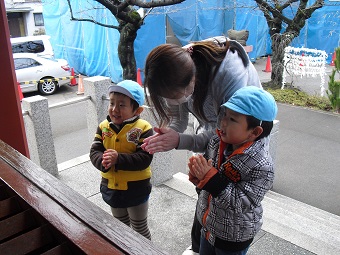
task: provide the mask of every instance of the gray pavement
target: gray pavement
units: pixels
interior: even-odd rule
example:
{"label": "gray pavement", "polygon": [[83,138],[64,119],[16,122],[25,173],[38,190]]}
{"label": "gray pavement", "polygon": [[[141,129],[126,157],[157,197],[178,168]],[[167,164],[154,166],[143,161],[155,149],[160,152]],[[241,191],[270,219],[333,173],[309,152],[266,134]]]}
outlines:
{"label": "gray pavement", "polygon": [[[339,208],[340,194],[340,182],[338,170],[340,162],[340,119],[339,115],[316,111],[282,104],[278,104],[280,125],[285,132],[279,133],[279,140],[276,157],[276,177],[273,190],[268,193],[263,202],[264,209],[263,226],[250,248],[248,254],[253,255],[259,255],[276,254],[280,255],[301,254],[310,254],[331,255],[340,254],[340,212]],[[158,186],[154,186],[150,197],[149,224],[152,235],[152,242],[167,253],[173,255],[180,255],[190,244],[190,234],[197,196],[193,186],[188,180],[187,175],[178,172],[172,179]],[[92,166],[87,154],[58,165],[59,171],[59,179],[108,213],[110,213],[108,205],[103,202],[99,191],[100,173]],[[254,64],[258,71],[262,81],[270,78],[270,73],[263,72],[267,59],[260,59]],[[314,86],[313,93],[319,89],[316,77],[310,81],[295,83],[301,88]],[[311,201],[304,203],[290,197],[289,192],[297,192]],[[322,207],[322,199],[330,199],[336,206],[332,209]],[[312,195],[316,186],[322,198],[318,205],[313,205],[316,199]],[[296,183],[296,190],[285,190],[285,181]],[[305,178],[306,174],[310,178]]]}
{"label": "gray pavement", "polygon": [[[329,112],[317,111],[301,107],[295,107],[291,105],[278,104],[278,114],[277,118],[280,122],[280,127],[276,159],[276,173],[273,190],[278,193],[295,199],[337,215],[340,216],[340,202],[335,202],[340,200],[340,175],[338,171],[340,164],[340,159],[339,155],[340,147],[340,114],[336,114]],[[320,77],[315,77],[287,77],[287,80],[293,80],[293,86],[311,95],[321,95],[320,85],[321,81]],[[264,71],[267,58],[260,58],[254,64],[262,82],[270,80],[271,73],[262,72]],[[330,75],[333,67],[326,65],[325,88],[328,88],[329,75]]]}
{"label": "gray pavement", "polygon": [[[340,254],[340,217],[335,215],[274,192],[270,191],[266,196],[263,202],[264,212],[262,230],[258,233],[249,250],[248,255],[267,255],[271,254],[280,255],[302,254],[307,255],[315,254],[326,255]],[[182,173],[176,173],[172,179],[158,186],[154,186],[151,195],[148,221],[152,237],[152,242],[166,253],[173,255],[180,255],[190,244],[190,233],[197,197],[193,186],[188,180],[188,176]],[[100,177],[98,170],[94,168],[89,160],[88,154],[78,158],[59,165],[59,179],[108,213],[110,214],[109,206],[103,202],[99,191]]]}

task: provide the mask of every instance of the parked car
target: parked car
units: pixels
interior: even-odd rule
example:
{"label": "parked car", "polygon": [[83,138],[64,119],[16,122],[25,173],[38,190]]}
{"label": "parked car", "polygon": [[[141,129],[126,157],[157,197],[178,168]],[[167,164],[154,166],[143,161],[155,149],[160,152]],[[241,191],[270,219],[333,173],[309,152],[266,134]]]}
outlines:
{"label": "parked car", "polygon": [[46,57],[31,53],[17,53],[13,54],[15,69],[17,80],[20,84],[23,93],[38,91],[44,95],[50,95],[55,93],[60,86],[70,83],[70,77],[71,73],[70,68],[67,61],[63,59],[55,59],[52,57]]}

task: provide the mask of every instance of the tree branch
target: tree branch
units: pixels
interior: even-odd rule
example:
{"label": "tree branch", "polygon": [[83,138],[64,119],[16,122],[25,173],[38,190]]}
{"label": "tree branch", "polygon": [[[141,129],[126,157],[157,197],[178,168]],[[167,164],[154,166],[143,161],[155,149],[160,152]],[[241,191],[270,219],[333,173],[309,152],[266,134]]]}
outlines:
{"label": "tree branch", "polygon": [[[262,11],[263,13],[268,12],[265,15],[268,24],[270,24],[271,23],[268,23],[268,19],[270,16],[270,18],[269,22],[273,23],[274,23],[274,18],[277,18],[283,21],[288,24],[289,24],[293,21],[283,15],[281,12],[280,6],[275,7],[275,8],[268,4],[268,2],[263,0],[255,0],[259,7]],[[292,1],[297,1],[295,0],[289,0]]]}
{"label": "tree branch", "polygon": [[307,16],[310,12],[310,16],[309,14],[308,18],[311,17],[311,14],[318,9],[322,8],[325,4],[324,0],[318,0],[316,1],[315,1],[313,5],[308,8],[305,9],[307,13]]}
{"label": "tree branch", "polygon": [[291,6],[292,3],[298,2],[298,0],[288,0],[288,1],[284,3],[284,4],[280,6],[280,10],[283,10],[288,7]]}
{"label": "tree branch", "polygon": [[109,28],[113,28],[119,30],[120,30],[120,27],[118,26],[110,25],[95,21],[96,20],[90,19],[86,19],[80,18],[82,19],[77,18],[73,18],[75,17],[71,18],[72,21],[84,21],[91,22],[98,25]]}
{"label": "tree branch", "polygon": [[321,0],[316,0],[313,5],[308,8],[306,8],[308,1],[309,0],[300,0],[300,4],[297,12],[291,24],[289,24],[286,30],[287,31],[296,31],[299,35],[299,31],[304,27],[306,20],[310,18],[313,13],[318,9],[323,7],[325,1]]}
{"label": "tree branch", "polygon": [[153,0],[149,2],[146,2],[142,0],[127,0],[125,1],[131,5],[134,5],[145,8],[149,8],[156,7],[173,5],[186,1],[184,0]]}
{"label": "tree branch", "polygon": [[82,21],[91,22],[98,25],[105,27],[112,28],[119,30],[120,29],[119,26],[110,25],[95,21],[96,20],[91,19],[75,18],[73,15],[73,10],[71,5],[70,0],[67,0],[70,11],[71,17],[71,21]]}
{"label": "tree branch", "polygon": [[132,11],[136,11],[130,7],[128,1],[121,2],[117,1],[113,1],[111,2],[104,0],[94,0],[97,2],[101,4],[109,10],[116,18],[128,23],[134,24],[137,26],[141,24],[139,24],[141,20],[140,18],[139,18],[135,15],[130,15]]}
{"label": "tree branch", "polygon": [[[110,1],[106,0],[93,0],[102,5],[112,13],[117,19],[119,23],[124,22],[133,24],[137,26],[141,25],[144,19],[141,19],[131,13],[135,11],[132,7],[133,5],[138,6],[144,8],[152,8],[162,6],[172,5],[180,3],[186,0],[153,0],[149,2],[145,2],[144,0],[128,0],[122,1],[114,0]],[[70,0],[67,0],[71,15],[71,20],[80,21],[85,21],[92,22],[101,26],[112,28],[120,30],[120,27],[101,23],[91,19],[83,18],[74,18],[73,11],[71,5]]]}
{"label": "tree branch", "polygon": [[[94,0],[96,1],[104,6],[111,11],[111,13],[115,16],[116,16],[122,11],[129,7],[129,5],[130,5],[128,1],[122,1],[113,0],[115,1],[99,0]],[[130,11],[130,8],[129,9]]]}

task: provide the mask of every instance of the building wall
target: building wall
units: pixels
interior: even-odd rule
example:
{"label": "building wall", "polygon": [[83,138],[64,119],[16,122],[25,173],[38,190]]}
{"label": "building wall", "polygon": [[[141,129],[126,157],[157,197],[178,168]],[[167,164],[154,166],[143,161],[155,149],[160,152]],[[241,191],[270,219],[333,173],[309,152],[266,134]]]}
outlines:
{"label": "building wall", "polygon": [[6,11],[9,22],[10,33],[11,37],[27,36],[31,36],[35,34],[40,28],[44,30],[44,26],[37,26],[35,23],[34,14],[42,14],[43,10],[41,0],[5,0]]}

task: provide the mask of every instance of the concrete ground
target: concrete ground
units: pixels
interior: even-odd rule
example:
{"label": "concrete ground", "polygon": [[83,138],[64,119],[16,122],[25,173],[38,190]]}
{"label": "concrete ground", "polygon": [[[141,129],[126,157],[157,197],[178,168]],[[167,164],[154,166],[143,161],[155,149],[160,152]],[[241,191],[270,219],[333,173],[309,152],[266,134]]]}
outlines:
{"label": "concrete ground", "polygon": [[[340,239],[340,217],[335,215],[274,192],[270,191],[263,200],[264,213],[262,230],[258,233],[249,250],[248,255],[289,255],[294,254],[305,255],[320,254],[335,255],[340,253],[339,243]],[[166,253],[173,255],[180,255],[190,244],[190,233],[197,197],[193,186],[188,180],[188,176],[182,173],[176,173],[172,179],[158,186],[154,186],[151,195],[148,221],[152,237],[152,242]],[[59,179],[79,193],[110,214],[109,206],[103,202],[99,191],[100,175],[88,159],[88,154],[81,157],[59,165]]]}

